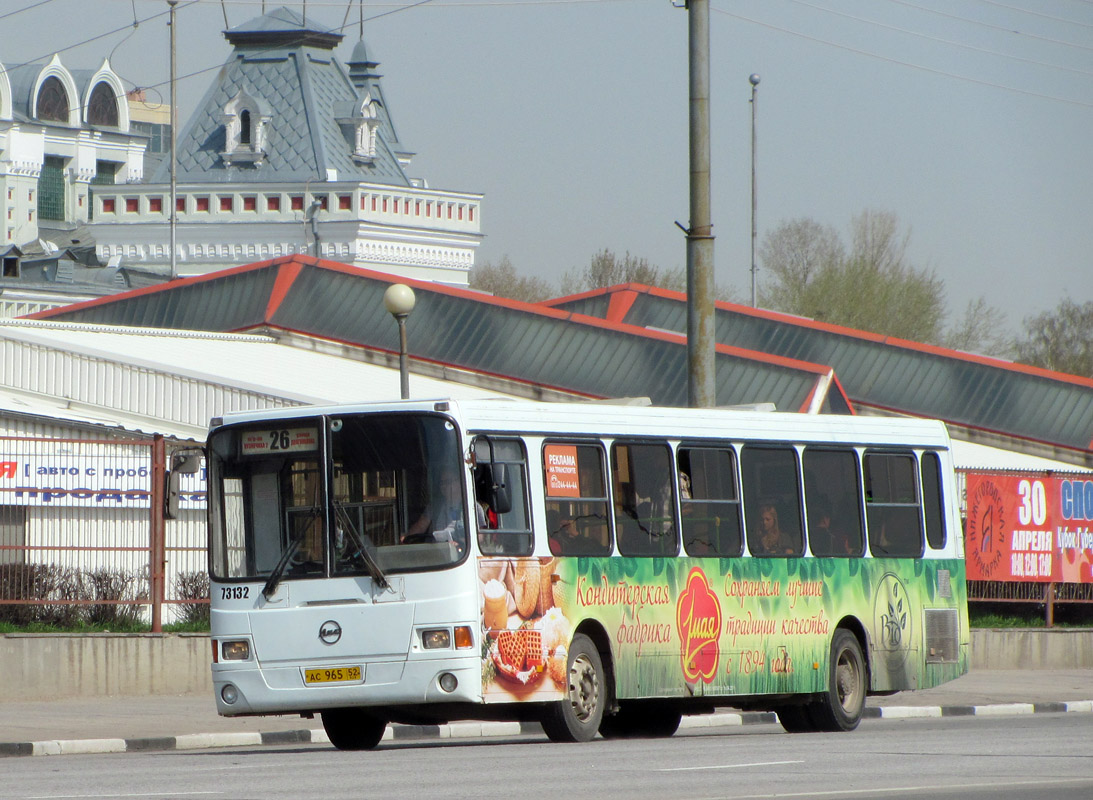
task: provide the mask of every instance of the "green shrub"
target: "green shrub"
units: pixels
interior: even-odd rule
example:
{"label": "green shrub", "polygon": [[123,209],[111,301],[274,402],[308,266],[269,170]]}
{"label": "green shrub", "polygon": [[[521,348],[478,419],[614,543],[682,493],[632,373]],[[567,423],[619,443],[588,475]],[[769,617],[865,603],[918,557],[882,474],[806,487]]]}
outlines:
{"label": "green shrub", "polygon": [[177,597],[184,601],[205,601],[203,602],[183,602],[179,604],[179,626],[186,626],[186,630],[207,630],[210,622],[210,612],[209,599],[210,583],[208,574],[204,571],[181,572],[175,579],[175,588]]}

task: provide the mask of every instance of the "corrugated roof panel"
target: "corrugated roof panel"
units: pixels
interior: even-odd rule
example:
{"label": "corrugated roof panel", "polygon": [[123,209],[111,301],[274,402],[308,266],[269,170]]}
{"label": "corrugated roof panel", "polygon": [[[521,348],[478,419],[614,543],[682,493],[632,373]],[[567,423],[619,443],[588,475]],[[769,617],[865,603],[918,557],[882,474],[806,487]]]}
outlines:
{"label": "corrugated roof panel", "polygon": [[[535,307],[330,263],[297,256],[169,284],[148,292],[130,293],[39,315],[44,318],[117,324],[120,320],[145,326],[216,330],[242,330],[266,324],[331,340],[398,352],[398,327],[383,307],[383,293],[392,282],[411,283],[418,297],[407,325],[411,356],[434,362],[596,396],[648,395],[656,404],[687,405],[686,348],[682,340],[642,334],[638,328],[599,323],[578,316],[567,318]],[[784,409],[799,409],[807,400],[822,368],[778,363],[765,357],[718,352],[715,358],[718,405],[771,402]],[[277,278],[299,272],[291,282]],[[834,406],[844,409],[841,397]]]}
{"label": "corrugated roof panel", "polygon": [[[949,421],[1011,435],[1086,450],[1093,435],[1093,381],[1051,373],[944,349],[917,345],[806,320],[725,303],[717,303],[716,333],[718,342],[830,366],[837,372],[844,389],[856,402]],[[628,285],[607,290],[596,296],[586,296],[549,303],[557,309],[590,311],[606,308],[612,292],[639,292],[626,317],[626,321],[657,328],[674,328],[685,315],[685,298],[682,294]]]}

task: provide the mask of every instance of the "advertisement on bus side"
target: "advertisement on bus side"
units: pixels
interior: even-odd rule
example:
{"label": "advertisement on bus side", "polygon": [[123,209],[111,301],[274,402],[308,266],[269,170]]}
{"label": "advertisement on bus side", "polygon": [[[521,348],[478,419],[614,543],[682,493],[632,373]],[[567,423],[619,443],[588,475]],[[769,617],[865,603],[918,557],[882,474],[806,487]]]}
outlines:
{"label": "advertisement on bus side", "polygon": [[[926,666],[924,622],[926,610],[963,608],[963,563],[957,560],[821,559],[553,558],[480,558],[479,576],[483,613],[483,693],[488,701],[561,699],[567,680],[567,649],[577,624],[592,619],[610,640],[619,697],[678,697],[825,691],[831,637],[840,620],[853,616],[866,628],[875,690],[923,688],[958,676],[967,670],[967,651],[957,643],[946,658]],[[953,636],[968,641],[966,615],[953,616]]]}

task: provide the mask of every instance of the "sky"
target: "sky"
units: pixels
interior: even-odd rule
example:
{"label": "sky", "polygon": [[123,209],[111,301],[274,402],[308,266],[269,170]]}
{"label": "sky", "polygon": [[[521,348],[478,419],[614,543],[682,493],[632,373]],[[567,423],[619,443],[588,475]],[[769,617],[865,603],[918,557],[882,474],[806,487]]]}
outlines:
{"label": "sky", "polygon": [[[849,242],[851,218],[867,210],[891,211],[910,238],[909,262],[943,279],[951,323],[978,297],[1002,312],[1011,333],[1021,332],[1023,320],[1068,300],[1093,301],[1093,0],[710,0],[711,186],[716,282],[751,302],[751,73],[759,74],[756,109],[757,241],[782,222],[805,217],[835,228]],[[478,264],[508,257],[520,274],[556,281],[604,248],[641,257],[667,270],[685,266],[686,240],[675,222],[688,223],[688,11],[669,0],[369,0],[310,0],[307,19],[347,34],[336,54],[345,62],[362,30],[371,55],[381,63],[385,93],[401,141],[417,154],[408,172],[434,188],[484,193]],[[0,63],[46,62],[56,50],[69,68],[96,68],[105,56],[128,83],[170,97],[166,0],[0,0]],[[263,0],[180,0],[178,12],[180,119],[185,121],[231,52],[220,31],[262,14]],[[305,12],[305,4],[266,1],[267,11],[282,4]]]}

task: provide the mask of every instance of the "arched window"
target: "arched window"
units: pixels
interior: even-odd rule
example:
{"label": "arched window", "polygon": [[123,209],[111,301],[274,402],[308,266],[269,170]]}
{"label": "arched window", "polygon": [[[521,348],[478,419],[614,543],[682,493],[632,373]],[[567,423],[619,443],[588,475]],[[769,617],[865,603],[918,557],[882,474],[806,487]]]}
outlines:
{"label": "arched window", "polygon": [[105,127],[119,127],[119,115],[117,101],[114,90],[106,82],[99,82],[95,87],[90,97],[88,111],[88,122],[93,125]]}
{"label": "arched window", "polygon": [[251,115],[249,110],[245,109],[240,112],[240,143],[244,145],[251,145]]}
{"label": "arched window", "polygon": [[61,81],[56,76],[49,76],[42,84],[38,94],[36,105],[36,117],[41,120],[64,122],[68,123],[70,106],[68,95]]}

